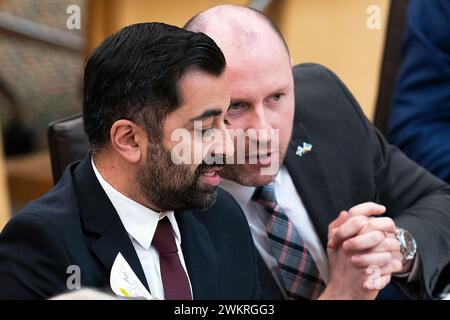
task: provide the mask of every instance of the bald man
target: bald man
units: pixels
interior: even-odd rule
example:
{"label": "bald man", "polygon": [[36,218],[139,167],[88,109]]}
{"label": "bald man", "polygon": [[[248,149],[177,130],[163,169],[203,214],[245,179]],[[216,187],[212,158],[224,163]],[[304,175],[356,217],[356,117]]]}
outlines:
{"label": "bald man", "polygon": [[[221,186],[232,194],[241,206],[247,218],[262,262],[260,271],[264,297],[269,298],[312,299],[320,297],[326,299],[371,299],[376,297],[382,287],[392,279],[409,298],[421,298],[431,296],[441,271],[450,259],[450,190],[447,185],[415,164],[394,147],[386,143],[385,139],[365,117],[360,107],[349,91],[336,75],[324,67],[316,64],[305,64],[292,67],[292,61],[285,41],[276,26],[264,15],[253,9],[230,5],[222,5],[207,10],[193,17],[185,26],[188,30],[204,33],[213,38],[225,54],[231,90],[231,104],[227,114],[228,129],[254,129],[277,134],[247,135],[245,159],[251,159],[250,145],[267,146],[258,150],[256,164],[244,163],[227,164],[220,174],[225,178]],[[378,273],[378,287],[368,286],[361,275],[363,271]],[[275,166],[278,170],[267,174],[267,166]],[[240,147],[236,144],[236,156]]]}

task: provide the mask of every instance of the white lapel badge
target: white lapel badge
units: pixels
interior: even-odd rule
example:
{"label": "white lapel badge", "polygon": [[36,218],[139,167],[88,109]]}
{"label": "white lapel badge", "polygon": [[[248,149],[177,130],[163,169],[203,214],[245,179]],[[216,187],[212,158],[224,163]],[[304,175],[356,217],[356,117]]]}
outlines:
{"label": "white lapel badge", "polygon": [[303,141],[303,146],[298,146],[297,148],[296,155],[300,157],[301,157],[305,154],[312,151],[312,145],[308,143],[304,142]]}
{"label": "white lapel badge", "polygon": [[154,299],[136,275],[131,267],[127,262],[120,252],[119,252],[115,260],[111,269],[110,280],[110,285],[112,290],[117,296],[124,297],[142,297],[148,300],[152,300]]}

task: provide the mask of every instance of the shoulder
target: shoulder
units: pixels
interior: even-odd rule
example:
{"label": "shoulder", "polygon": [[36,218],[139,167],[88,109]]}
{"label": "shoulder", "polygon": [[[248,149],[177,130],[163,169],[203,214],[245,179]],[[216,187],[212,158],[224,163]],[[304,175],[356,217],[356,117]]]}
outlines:
{"label": "shoulder", "polygon": [[198,220],[202,221],[210,232],[222,231],[225,230],[228,235],[238,235],[246,237],[251,237],[249,226],[242,209],[233,197],[226,191],[220,188],[217,188],[217,196],[215,204],[206,211],[195,210],[194,214]]}
{"label": "shoulder", "polygon": [[314,80],[314,79],[319,80],[330,80],[335,81],[337,77],[332,71],[325,66],[317,63],[300,63],[302,64],[295,65],[292,69],[295,80],[301,80],[305,79]]}
{"label": "shoulder", "polygon": [[218,187],[217,198],[216,202],[211,209],[215,211],[219,211],[223,212],[224,216],[232,220],[240,220],[244,219],[245,221],[245,216],[241,207],[233,197],[230,193],[223,189],[219,188]]}
{"label": "shoulder", "polygon": [[336,105],[336,101],[341,104],[352,104],[359,107],[357,102],[349,90],[338,76],[333,71],[322,65],[314,63],[303,63],[292,67],[295,84],[296,102],[297,104],[302,103],[324,102],[328,105],[331,104]]}
{"label": "shoulder", "polygon": [[78,201],[75,192],[70,175],[65,175],[58,184],[42,197],[35,200],[26,205],[23,209],[14,215],[7,224],[2,232],[2,238],[7,237],[11,237],[15,238],[17,234],[23,238],[37,238],[41,237],[45,234],[49,236],[63,238],[67,233],[68,229],[73,228],[79,219]]}
{"label": "shoulder", "polygon": [[10,220],[0,235],[0,275],[2,279],[2,288],[0,288],[0,299],[26,299],[45,298],[65,290],[64,286],[67,268],[70,260],[63,236],[64,231],[60,229],[49,219],[45,215],[30,211],[24,211],[19,213]]}
{"label": "shoulder", "polygon": [[302,123],[311,135],[327,136],[329,134],[331,138],[335,137],[337,131],[343,131],[352,136],[357,135],[367,138],[367,128],[368,122],[358,103],[350,91],[340,79],[337,75],[323,65],[311,63],[305,63],[293,66],[293,73],[295,84],[295,124]]}

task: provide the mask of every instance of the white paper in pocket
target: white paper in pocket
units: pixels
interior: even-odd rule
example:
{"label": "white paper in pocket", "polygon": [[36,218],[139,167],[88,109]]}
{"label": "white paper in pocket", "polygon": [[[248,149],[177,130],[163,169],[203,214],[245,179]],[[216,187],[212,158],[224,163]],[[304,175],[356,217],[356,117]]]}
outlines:
{"label": "white paper in pocket", "polygon": [[111,269],[110,280],[110,285],[113,292],[117,295],[123,297],[135,298],[138,297],[144,298],[148,300],[152,300],[154,299],[149,292],[141,282],[120,252],[119,252],[115,260]]}

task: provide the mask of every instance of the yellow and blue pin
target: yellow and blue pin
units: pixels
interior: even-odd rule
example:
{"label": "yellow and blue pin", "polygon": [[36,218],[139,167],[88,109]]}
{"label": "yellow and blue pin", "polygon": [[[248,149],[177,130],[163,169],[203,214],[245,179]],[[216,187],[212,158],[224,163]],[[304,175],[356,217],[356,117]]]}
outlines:
{"label": "yellow and blue pin", "polygon": [[307,153],[312,151],[312,145],[309,143],[303,142],[303,146],[298,146],[297,149],[296,154],[297,156],[301,157]]}

